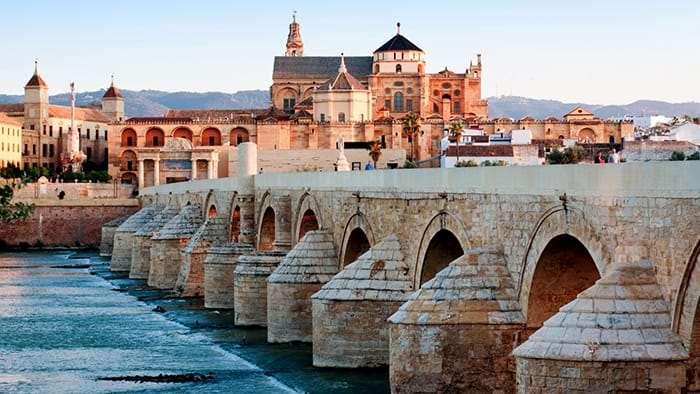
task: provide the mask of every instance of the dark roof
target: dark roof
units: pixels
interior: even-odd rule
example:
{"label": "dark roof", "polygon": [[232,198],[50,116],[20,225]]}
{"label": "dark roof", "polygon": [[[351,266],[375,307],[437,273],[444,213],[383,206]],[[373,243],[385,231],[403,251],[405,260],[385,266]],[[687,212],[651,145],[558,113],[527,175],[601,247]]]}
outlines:
{"label": "dark roof", "polygon": [[24,87],[47,87],[47,85],[44,81],[38,74],[39,73],[35,73],[27,83]]}
{"label": "dark roof", "polygon": [[122,96],[119,90],[112,83],[103,96],[103,98],[122,98]]}
{"label": "dark roof", "polygon": [[[325,57],[315,56],[280,56],[274,58],[273,78],[314,78],[319,80],[319,83],[336,76],[340,65],[340,56],[334,56]],[[358,56],[360,57],[345,57],[345,61],[348,72],[357,77],[363,79],[372,73],[372,57]]]}
{"label": "dark roof", "polygon": [[343,90],[367,90],[367,88],[353,76],[346,72],[340,72],[336,77],[329,80],[323,83],[318,89],[320,91]]}
{"label": "dark roof", "polygon": [[448,146],[446,154],[448,156],[457,156],[457,152],[459,149],[459,156],[484,157],[508,157],[513,156],[513,145],[502,145],[460,145],[459,147],[452,145]]}
{"label": "dark roof", "polygon": [[408,51],[412,50],[417,51],[423,51],[409,40],[400,34],[397,34],[376,50],[374,52],[397,51]]}

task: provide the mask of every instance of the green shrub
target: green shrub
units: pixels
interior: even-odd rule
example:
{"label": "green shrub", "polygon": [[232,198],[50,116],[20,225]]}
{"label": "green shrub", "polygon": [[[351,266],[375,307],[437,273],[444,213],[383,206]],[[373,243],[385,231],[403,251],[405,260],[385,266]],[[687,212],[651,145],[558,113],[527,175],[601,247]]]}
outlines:
{"label": "green shrub", "polygon": [[478,165],[474,160],[462,161],[464,160],[457,162],[455,165],[455,167],[477,167]]}
{"label": "green shrub", "polygon": [[695,151],[695,152],[691,154],[686,157],[686,160],[700,160],[700,151]]}
{"label": "green shrub", "polygon": [[670,161],[684,161],[686,158],[685,153],[681,151],[673,151],[670,158]]}
{"label": "green shrub", "polygon": [[548,156],[548,160],[549,164],[575,164],[580,162],[584,159],[586,155],[586,150],[579,146],[575,146],[573,147],[566,148],[562,151],[556,149],[551,152]]}
{"label": "green shrub", "polygon": [[413,169],[417,168],[417,164],[413,161],[409,160],[406,160],[402,168],[407,169]]}

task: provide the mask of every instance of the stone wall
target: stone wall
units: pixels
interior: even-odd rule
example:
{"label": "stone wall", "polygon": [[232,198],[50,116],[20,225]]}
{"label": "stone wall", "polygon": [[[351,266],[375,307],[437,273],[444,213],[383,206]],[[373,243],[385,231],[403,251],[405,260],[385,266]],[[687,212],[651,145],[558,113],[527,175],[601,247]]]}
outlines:
{"label": "stone wall", "polygon": [[29,183],[14,191],[14,198],[22,200],[31,199],[38,199],[59,200],[58,195],[62,190],[65,193],[64,200],[77,200],[89,198],[102,199],[111,199],[115,198],[124,199],[132,198],[133,189],[133,185],[129,185],[117,183],[95,183],[43,182],[39,182]]}
{"label": "stone wall", "polygon": [[0,244],[11,247],[24,247],[31,246],[55,248],[60,247],[99,247],[102,235],[102,226],[110,221],[123,216],[131,214],[138,209],[138,200],[130,199],[128,200],[107,200],[103,201],[91,200],[57,201],[37,200],[32,201],[35,205],[33,213],[26,221],[0,226]]}
{"label": "stone wall", "polygon": [[621,157],[629,161],[662,161],[669,160],[674,151],[684,152],[687,156],[700,150],[700,147],[689,142],[683,141],[632,141],[624,143],[624,148],[621,152]]}

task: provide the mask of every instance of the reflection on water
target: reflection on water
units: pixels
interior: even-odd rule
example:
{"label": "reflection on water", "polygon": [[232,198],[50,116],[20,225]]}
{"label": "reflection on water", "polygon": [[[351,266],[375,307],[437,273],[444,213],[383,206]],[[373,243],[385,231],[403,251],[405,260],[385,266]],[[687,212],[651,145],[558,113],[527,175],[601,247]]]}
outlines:
{"label": "reflection on water", "polygon": [[[298,391],[343,393],[388,391],[387,369],[359,370],[318,369],[311,366],[311,344],[267,344],[265,328],[233,328],[233,314],[227,311],[203,310],[201,300],[170,298],[167,293],[146,288],[143,282],[110,273],[105,261],[91,254],[77,255],[69,252],[0,253],[0,392],[167,392],[171,391],[261,393]],[[183,383],[146,383],[96,380],[102,377],[195,373],[206,374],[215,373],[214,381]],[[152,312],[159,305],[166,309],[165,313]]]}

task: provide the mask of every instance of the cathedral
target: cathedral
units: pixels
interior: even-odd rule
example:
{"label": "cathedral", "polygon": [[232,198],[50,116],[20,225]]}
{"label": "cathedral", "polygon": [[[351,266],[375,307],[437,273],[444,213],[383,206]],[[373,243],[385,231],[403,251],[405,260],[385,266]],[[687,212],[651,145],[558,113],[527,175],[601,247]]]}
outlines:
{"label": "cathedral", "polygon": [[[470,63],[462,74],[445,69],[433,74],[426,72],[425,51],[401,34],[399,22],[396,34],[373,52],[371,56],[305,56],[300,26],[295,17],[290,25],[285,55],[275,57],[272,79],[271,100],[274,106],[290,114],[313,109],[314,120],[320,122],[360,122],[388,118],[400,118],[411,112],[423,118],[432,117],[447,120],[454,118],[477,120],[487,118],[487,102],[481,98],[481,55],[477,55],[476,63]],[[341,103],[357,104],[358,108],[348,114],[349,106]],[[342,84],[338,84],[339,70],[342,70]],[[364,104],[365,96],[369,95],[369,105]],[[352,85],[346,81],[358,81]]]}

